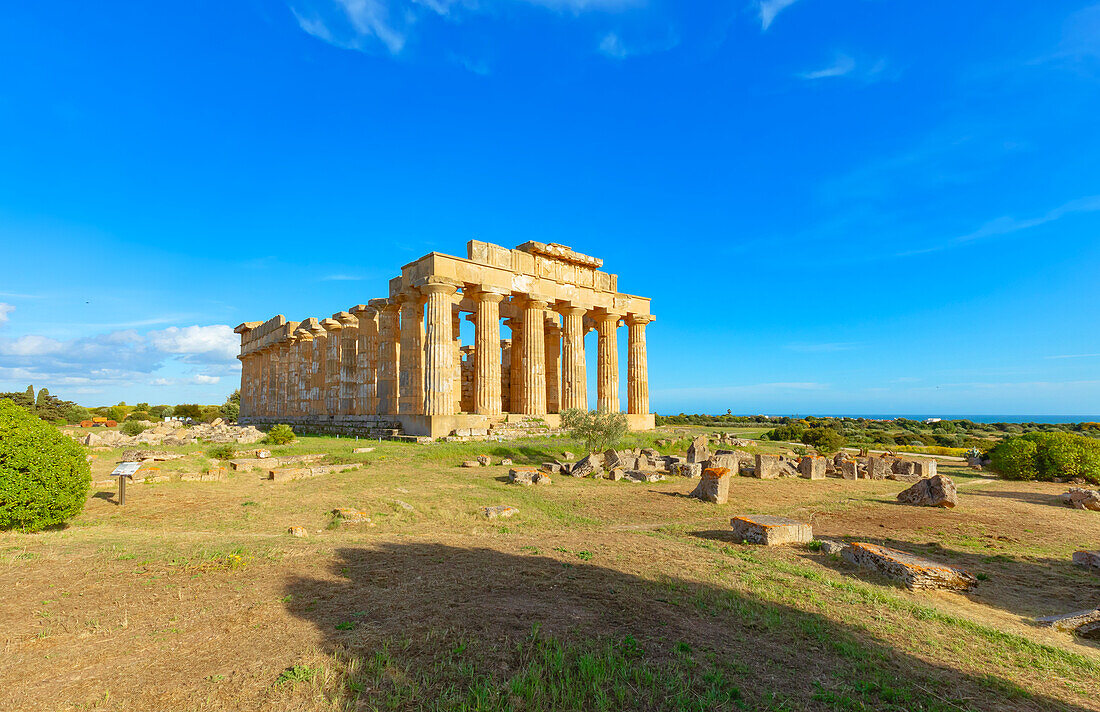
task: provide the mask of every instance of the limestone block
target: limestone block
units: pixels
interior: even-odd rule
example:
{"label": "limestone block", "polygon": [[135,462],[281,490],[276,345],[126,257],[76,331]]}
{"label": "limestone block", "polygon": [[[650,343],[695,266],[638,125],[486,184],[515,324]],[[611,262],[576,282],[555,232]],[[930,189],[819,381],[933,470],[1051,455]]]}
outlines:
{"label": "limestone block", "polygon": [[333,510],[333,515],[337,517],[343,524],[360,524],[365,523],[369,524],[371,520],[369,516],[365,511],[352,508],[338,508]]}
{"label": "limestone block", "polygon": [[476,468],[481,466],[481,463],[477,460],[466,460],[461,463],[461,467],[468,468]]}
{"label": "limestone block", "polygon": [[376,449],[373,447],[362,447],[358,448],[354,448],[352,452],[356,454],[363,454],[372,452]]}
{"label": "limestone block", "polygon": [[342,464],[340,465],[317,465],[308,467],[288,468],[280,468],[272,469],[267,472],[267,479],[278,482],[309,478],[325,474],[342,472],[355,469],[361,466],[357,464]]}
{"label": "limestone block", "polygon": [[571,467],[569,475],[576,477],[596,477],[603,473],[603,469],[597,457],[593,455],[588,455],[580,460]]}
{"label": "limestone block", "polygon": [[665,479],[664,475],[656,472],[645,472],[637,470],[627,470],[625,473],[625,478],[633,482],[646,482],[650,483],[662,481]]}
{"label": "limestone block", "polygon": [[566,461],[572,461],[576,459],[576,455],[573,453],[566,450],[563,454],[562,459]]}
{"label": "limestone block", "polygon": [[499,505],[495,506],[488,506],[483,508],[483,514],[487,519],[509,518],[517,514],[519,510],[514,507],[503,505]]}
{"label": "limestone block", "polygon": [[745,460],[751,459],[752,456],[748,453],[729,451],[719,451],[710,457],[706,463],[706,467],[720,467],[728,469],[733,473],[739,473],[741,462]]}
{"label": "limestone block", "polygon": [[544,472],[551,474],[557,474],[561,472],[561,464],[557,462],[545,462],[541,464],[539,469]]}
{"label": "limestone block", "polygon": [[1100,574],[1100,551],[1077,551],[1072,556],[1072,560],[1073,564],[1084,567]]}
{"label": "limestone block", "polygon": [[853,480],[858,479],[858,473],[857,462],[850,460],[844,460],[839,463],[839,468],[842,479]]}
{"label": "limestone block", "polygon": [[692,478],[698,478],[702,475],[703,467],[701,463],[685,463],[678,464],[677,474],[683,477]]}
{"label": "limestone block", "polygon": [[728,501],[728,495],[730,479],[729,469],[724,468],[708,468],[703,471],[700,482],[689,496],[722,505]]}
{"label": "limestone block", "polygon": [[914,460],[914,473],[922,477],[935,477],[937,474],[937,461],[933,459],[923,459],[919,460]]}
{"label": "limestone block", "polygon": [[781,456],[756,454],[755,461],[754,477],[761,479],[776,479],[782,477],[796,476],[798,473],[790,462]]}
{"label": "limestone block", "polygon": [[809,455],[801,458],[799,462],[799,469],[800,475],[804,478],[812,480],[824,479],[826,475],[826,460],[823,456]]}
{"label": "limestone block", "polygon": [[288,531],[288,533],[295,537],[301,538],[307,536],[307,532],[305,528],[300,526],[291,526]]}
{"label": "limestone block", "polygon": [[488,466],[491,464],[491,460],[490,456],[486,455],[479,455],[476,459],[478,463],[482,466]]}
{"label": "limestone block", "polygon": [[934,589],[967,590],[976,583],[977,579],[968,572],[931,561],[908,553],[871,543],[853,542],[844,552],[845,558],[861,567],[872,569],[890,578],[900,581],[911,589]]}
{"label": "limestone block", "polygon": [[532,482],[536,485],[548,485],[552,483],[552,479],[547,473],[541,472],[536,472]]}
{"label": "limestone block", "polygon": [[958,502],[957,490],[952,480],[945,475],[935,475],[937,476],[922,479],[897,495],[897,500],[902,503],[923,506],[933,506],[945,508],[954,508]]}
{"label": "limestone block", "polygon": [[1100,511],[1100,490],[1095,490],[1075,487],[1071,489],[1062,496],[1063,503],[1077,509],[1085,509],[1095,511]]}
{"label": "limestone block", "polygon": [[1100,608],[1059,615],[1042,617],[1035,620],[1042,625],[1052,627],[1057,630],[1070,633],[1088,639],[1100,639]]}
{"label": "limestone block", "polygon": [[529,486],[534,484],[534,479],[539,473],[537,469],[530,467],[514,467],[509,472],[509,482],[516,485]]}
{"label": "limestone block", "polygon": [[808,543],[813,539],[811,526],[786,517],[763,515],[741,515],[731,519],[731,524],[735,540],[764,545],[774,545],[798,543]]}
{"label": "limestone block", "polygon": [[707,445],[707,440],[706,436],[697,436],[692,442],[687,451],[687,461],[690,463],[701,463],[708,459],[710,455]]}
{"label": "limestone block", "polygon": [[511,466],[513,463],[511,459],[509,458],[506,458],[502,459],[500,464],[503,466]]}
{"label": "limestone block", "polygon": [[892,472],[892,464],[890,460],[880,457],[868,457],[866,464],[866,470],[867,478],[873,480],[881,480],[887,478]]}

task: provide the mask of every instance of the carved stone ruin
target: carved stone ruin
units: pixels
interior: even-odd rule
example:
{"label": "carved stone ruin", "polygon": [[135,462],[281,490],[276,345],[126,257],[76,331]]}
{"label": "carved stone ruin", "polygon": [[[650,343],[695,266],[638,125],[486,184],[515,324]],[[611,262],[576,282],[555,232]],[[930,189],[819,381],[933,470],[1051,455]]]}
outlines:
{"label": "carved stone ruin", "polygon": [[[655,420],[649,406],[646,326],[653,321],[648,298],[617,292],[617,276],[599,270],[603,260],[578,253],[563,245],[527,242],[512,250],[477,240],[468,242],[465,259],[434,252],[408,264],[389,282],[389,295],[333,314],[331,318],[287,321],[284,316],[240,324],[242,369],[240,422],[261,425],[288,423],[300,431],[382,436],[408,435],[434,437],[486,437],[503,424],[542,419],[550,428],[557,427],[561,410],[589,409],[584,334],[596,330],[597,368],[595,411],[619,412],[620,363],[617,334],[620,323],[628,326],[626,415],[631,430],[653,429]],[[474,344],[461,344],[459,328],[463,313],[474,325]],[[510,330],[510,338],[502,338],[501,323]]]}

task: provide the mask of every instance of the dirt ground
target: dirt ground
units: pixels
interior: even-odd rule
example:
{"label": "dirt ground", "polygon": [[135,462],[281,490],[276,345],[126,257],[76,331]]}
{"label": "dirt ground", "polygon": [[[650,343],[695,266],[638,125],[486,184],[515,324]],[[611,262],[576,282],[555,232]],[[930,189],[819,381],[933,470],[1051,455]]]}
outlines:
{"label": "dirt ground", "polygon": [[[746,709],[1100,709],[1100,645],[1036,626],[1033,617],[1100,606],[1100,576],[1069,564],[1073,550],[1100,548],[1100,514],[1064,508],[1057,500],[1065,485],[1002,481],[985,474],[945,467],[959,485],[960,507],[946,510],[899,505],[893,497],[906,485],[891,481],[733,480],[729,504],[716,506],[685,497],[696,483],[678,478],[650,485],[556,477],[549,487],[520,488],[506,484],[507,467],[459,469],[458,462],[482,451],[533,464],[578,447],[568,441],[550,439],[516,444],[378,445],[356,471],[285,483],[262,481],[257,471],[237,473],[226,482],[177,482],[129,487],[125,507],[116,506],[114,491],[93,490],[83,514],[64,528],[32,535],[0,533],[0,613],[4,663],[0,668],[0,710],[291,710],[460,708],[439,702],[482,685],[503,685],[526,664],[519,649],[535,635],[594,650],[601,640],[638,641],[637,670],[696,669],[726,676]],[[815,536],[882,543],[968,569],[980,579],[971,593],[911,592],[809,547],[756,547],[731,542],[729,517],[742,513],[780,514],[812,523]],[[350,453],[351,442],[306,437],[286,452]],[[372,525],[332,525],[334,507],[357,507],[370,513]],[[462,704],[467,709],[531,709],[516,692],[493,703]],[[518,516],[488,522],[479,509],[496,503],[516,506]],[[626,707],[664,709],[655,696],[642,694]],[[289,526],[306,526],[306,538],[288,536]],[[537,708],[571,709],[565,700]]]}

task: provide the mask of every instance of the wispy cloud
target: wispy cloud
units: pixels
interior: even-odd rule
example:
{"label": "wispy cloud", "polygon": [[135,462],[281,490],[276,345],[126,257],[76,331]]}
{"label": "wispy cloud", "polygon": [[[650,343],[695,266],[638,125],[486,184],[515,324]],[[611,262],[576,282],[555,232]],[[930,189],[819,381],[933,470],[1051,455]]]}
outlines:
{"label": "wispy cloud", "polygon": [[762,30],[767,30],[780,12],[794,4],[798,0],[759,0],[758,5],[759,16]]}
{"label": "wispy cloud", "polygon": [[797,74],[798,77],[808,80],[815,80],[827,78],[841,77],[850,74],[856,67],[856,63],[854,58],[848,55],[839,55],[832,64],[822,68]]}
{"label": "wispy cloud", "polygon": [[0,302],[0,325],[2,325],[8,321],[10,313],[15,310],[14,306],[6,303]]}
{"label": "wispy cloud", "polygon": [[599,51],[603,54],[607,56],[619,59],[625,58],[628,54],[618,34],[614,32],[608,32],[601,40],[599,46]]}
{"label": "wispy cloud", "polygon": [[1100,194],[1070,201],[1051,210],[1043,215],[1031,218],[1021,219],[1010,216],[1003,216],[987,222],[974,231],[958,236],[940,244],[921,249],[904,252],[898,256],[909,256],[941,251],[979,240],[1008,235],[1046,224],[1074,214],[1100,211]]}
{"label": "wispy cloud", "polygon": [[817,81],[825,79],[847,78],[869,84],[881,81],[895,79],[900,76],[900,71],[892,66],[884,59],[876,59],[865,57],[857,58],[851,54],[838,53],[830,64],[817,69],[796,73],[795,77],[809,81]]}
{"label": "wispy cloud", "polygon": [[1046,356],[1045,359],[1067,359],[1090,358],[1100,357],[1100,353],[1087,353],[1085,354],[1076,354],[1056,355]]}
{"label": "wispy cloud", "polygon": [[328,275],[321,278],[321,281],[359,281],[366,278],[363,277],[345,274],[336,274],[332,275]]}

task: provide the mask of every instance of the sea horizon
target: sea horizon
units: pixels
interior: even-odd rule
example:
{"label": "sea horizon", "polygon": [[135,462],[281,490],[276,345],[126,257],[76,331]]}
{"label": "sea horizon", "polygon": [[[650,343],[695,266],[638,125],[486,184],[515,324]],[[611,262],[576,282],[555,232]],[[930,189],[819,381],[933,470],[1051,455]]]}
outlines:
{"label": "sea horizon", "polygon": [[892,414],[871,414],[823,413],[767,413],[735,414],[740,417],[748,417],[763,415],[774,418],[786,417],[793,418],[815,417],[822,418],[861,418],[873,420],[892,420],[902,418],[910,420],[922,421],[932,418],[939,418],[943,420],[967,420],[978,423],[1040,423],[1059,424],[1089,422],[1100,422],[1100,415],[1073,415],[1029,414],[1018,415],[1000,414],[949,414],[937,413],[915,414],[904,413]]}

